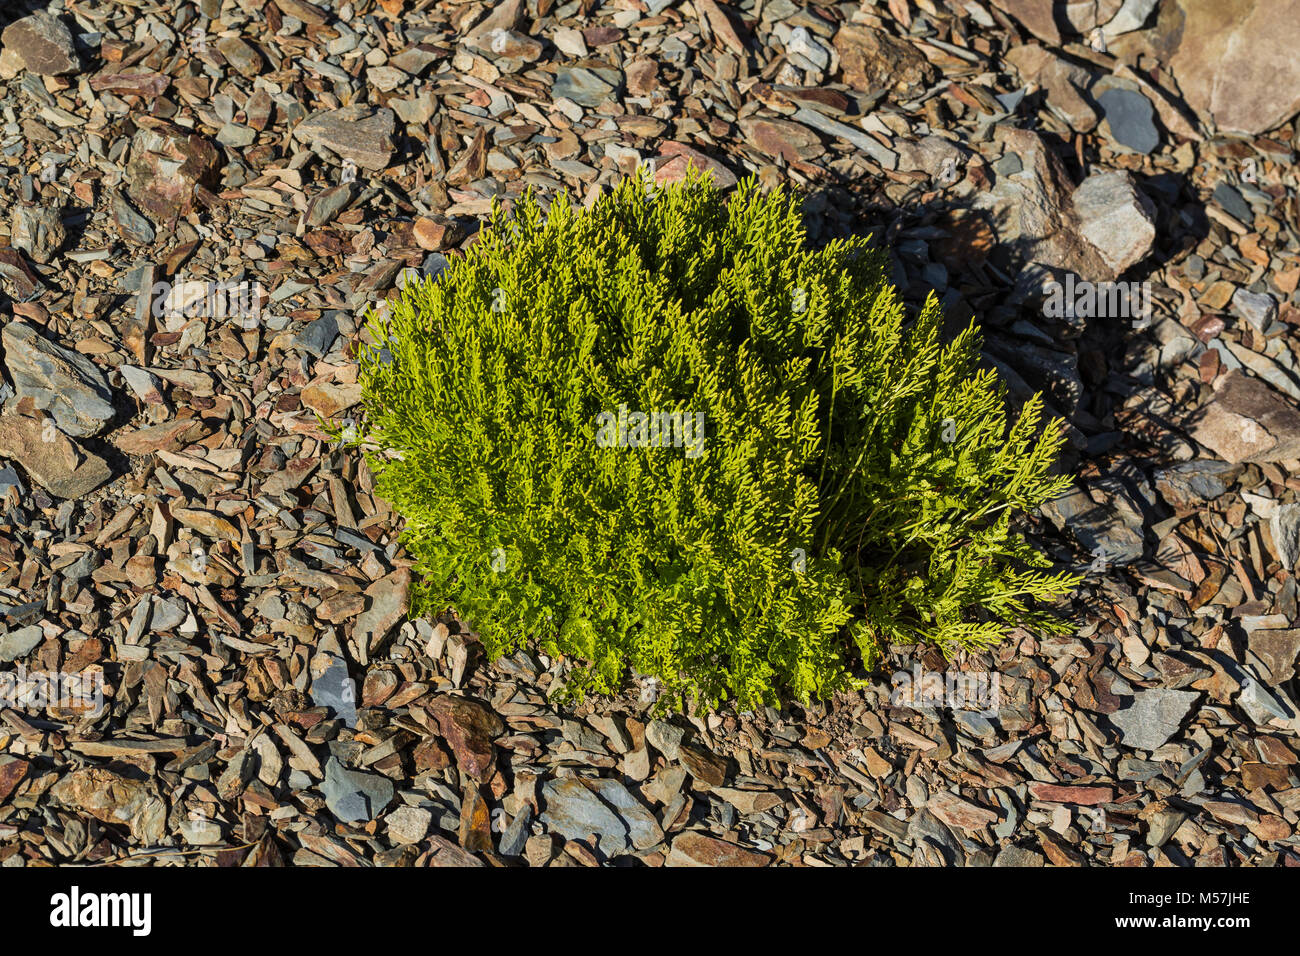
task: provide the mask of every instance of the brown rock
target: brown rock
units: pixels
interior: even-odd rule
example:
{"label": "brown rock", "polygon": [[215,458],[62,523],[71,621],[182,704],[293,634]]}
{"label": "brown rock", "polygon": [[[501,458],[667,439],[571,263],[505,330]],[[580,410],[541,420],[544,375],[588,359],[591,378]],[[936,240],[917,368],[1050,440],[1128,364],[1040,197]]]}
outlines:
{"label": "brown rock", "polygon": [[998,814],[991,810],[981,807],[947,791],[941,790],[935,792],[925,806],[932,814],[946,825],[966,830],[979,830],[998,821]]}
{"label": "brown rock", "polygon": [[476,780],[483,780],[493,766],[495,758],[495,746],[492,741],[503,732],[504,726],[498,716],[483,704],[465,697],[444,695],[433,698],[425,706],[437,722],[441,734],[451,748],[460,769]]}
{"label": "brown rock", "polygon": [[789,163],[816,158],[825,151],[819,137],[812,131],[800,124],[781,120],[748,118],[740,121],[740,126],[749,140],[760,150],[770,156],[782,158]]}
{"label": "brown rock", "polygon": [[478,788],[472,785],[466,788],[462,796],[459,835],[460,844],[463,849],[470,852],[491,851],[492,841],[489,808]]}
{"label": "brown rock", "polygon": [[836,34],[832,42],[839,54],[844,83],[856,89],[866,92],[874,92],[882,89],[896,92],[901,99],[911,99],[922,93],[934,75],[934,70],[918,50],[909,42],[899,39],[880,29],[862,25],[843,25]]}
{"label": "brown rock", "polygon": [[0,758],[0,804],[8,799],[25,777],[29,769],[29,762],[23,759],[6,756]]}
{"label": "brown rock", "polygon": [[127,824],[134,838],[146,845],[155,845],[164,838],[166,827],[166,805],[148,784],[102,768],[94,767],[75,771],[62,779],[49,792],[60,803],[90,814],[103,822],[116,825]]}
{"label": "brown rock", "polygon": [[338,109],[320,111],[306,118],[293,129],[293,137],[306,145],[323,145],[344,159],[350,159],[359,167],[372,170],[381,170],[387,167],[395,149],[394,142],[395,114],[388,108],[376,109],[360,105],[353,105]]}
{"label": "brown rock", "polygon": [[1190,433],[1194,440],[1229,462],[1278,462],[1300,458],[1300,411],[1280,394],[1261,381],[1238,370],[1232,370],[1215,381],[1215,397],[1191,418]]}
{"label": "brown rock", "polygon": [[40,11],[8,25],[0,36],[0,74],[10,75],[20,68],[46,77],[76,73],[80,67],[71,32],[63,22],[51,13]]}
{"label": "brown rock", "polygon": [[702,789],[720,786],[726,781],[726,761],[701,747],[682,744],[679,756],[688,771]]}
{"label": "brown rock", "polygon": [[55,427],[52,420],[42,421],[11,413],[0,414],[0,457],[10,457],[19,462],[35,482],[57,497],[67,499],[80,498],[112,479],[112,472],[105,460],[80,447]]}
{"label": "brown rock", "polygon": [[192,131],[157,120],[152,120],[136,132],[131,144],[131,158],[126,171],[128,193],[137,206],[157,223],[168,223],[194,209],[195,187],[214,188],[220,160],[218,152],[210,142]]}
{"label": "brown rock", "polygon": [[1028,784],[1028,789],[1035,799],[1046,802],[1089,806],[1110,803],[1113,799],[1112,788],[1099,786],[1079,786],[1057,785],[1033,781]]}
{"label": "brown rock", "polygon": [[1261,134],[1285,122],[1300,109],[1300,57],[1295,56],[1300,44],[1300,22],[1293,0],[1178,0],[1177,11],[1183,14],[1182,23],[1173,15],[1168,20],[1170,34],[1182,36],[1169,65],[1187,102],[1202,118],[1211,121],[1224,131],[1249,135]]}
{"label": "brown rock", "polygon": [[1061,46],[1061,37],[1056,8],[1065,6],[1053,0],[993,0],[994,5],[1019,21],[1035,36],[1054,47]]}
{"label": "brown rock", "polygon": [[761,867],[769,865],[771,858],[768,854],[746,849],[735,844],[695,831],[687,831],[674,838],[665,866],[715,867]]}

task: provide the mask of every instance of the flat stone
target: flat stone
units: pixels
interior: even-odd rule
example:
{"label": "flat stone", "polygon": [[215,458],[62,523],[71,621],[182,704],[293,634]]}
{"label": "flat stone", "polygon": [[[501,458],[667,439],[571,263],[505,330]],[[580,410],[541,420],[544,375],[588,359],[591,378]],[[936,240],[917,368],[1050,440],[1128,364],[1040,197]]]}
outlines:
{"label": "flat stone", "polygon": [[1090,175],[1073,192],[1072,199],[1081,234],[1098,252],[1116,277],[1144,258],[1150,251],[1154,242],[1156,209],[1152,201],[1139,191],[1131,175],[1125,171],[1107,171]]}
{"label": "flat stone", "polygon": [[1254,214],[1250,205],[1236,188],[1225,182],[1217,185],[1212,194],[1212,199],[1226,212],[1236,220],[1248,226],[1254,222]]}
{"label": "flat stone", "polygon": [[765,867],[771,863],[771,855],[748,849],[697,831],[688,831],[678,835],[673,841],[664,865],[683,867]]}
{"label": "flat stone", "polygon": [[495,761],[494,739],[502,733],[504,727],[499,717],[491,710],[473,699],[442,694],[425,705],[437,723],[441,734],[451,748],[460,769],[476,780],[482,780],[488,775]]}
{"label": "flat stone", "polygon": [[1033,798],[1045,802],[1088,806],[1109,803],[1113,800],[1113,792],[1110,787],[1094,786],[1075,786],[1051,784],[1032,780],[1027,786]]}
{"label": "flat stone", "polygon": [[354,180],[326,188],[314,196],[309,202],[304,218],[304,226],[309,229],[319,228],[332,221],[348,207],[360,192],[360,188]]}
{"label": "flat stone", "polygon": [[1266,293],[1253,293],[1245,289],[1237,289],[1232,298],[1232,306],[1237,315],[1244,319],[1257,329],[1264,332],[1277,316],[1278,306],[1272,296]]}
{"label": "flat stone", "polygon": [[1230,463],[1253,462],[1282,462],[1300,458],[1300,412],[1295,405],[1259,379],[1235,369],[1215,380],[1213,399],[1189,417],[1187,427],[1193,439]]}
{"label": "flat stone", "polygon": [[1300,504],[1291,503],[1278,506],[1269,519],[1271,535],[1284,571],[1292,572],[1300,560]]}
{"label": "flat stone", "polygon": [[679,760],[681,745],[684,735],[684,729],[660,720],[652,720],[646,725],[645,734],[647,742],[671,761]]}
{"label": "flat stone", "polygon": [[567,98],[580,105],[592,108],[597,107],[606,100],[620,93],[623,83],[623,74],[617,70],[606,68],[587,68],[572,66],[566,66],[559,69],[556,74],[556,79],[551,91],[552,98]]}
{"label": "flat stone", "polygon": [[51,424],[11,413],[2,413],[0,417],[0,456],[16,459],[34,481],[56,497],[66,499],[80,498],[112,479],[113,475],[106,461],[79,446]]}
{"label": "flat stone", "polygon": [[161,843],[166,831],[167,806],[150,784],[103,768],[93,767],[73,771],[51,788],[50,795],[62,805],[77,809],[111,825],[128,825],[133,837],[143,845],[150,846]]}
{"label": "flat stone", "polygon": [[313,670],[320,669],[320,673],[312,681],[309,692],[314,705],[329,707],[349,727],[356,726],[356,690],[355,683],[349,674],[346,662],[341,658],[327,654],[318,654],[313,663]]}
{"label": "flat stone", "polygon": [[572,840],[588,840],[594,836],[601,852],[608,858],[627,852],[630,845],[629,828],[612,809],[578,778],[571,777],[547,781],[542,788],[542,801],[544,805],[540,820],[548,829]]}
{"label": "flat stone", "polygon": [[339,819],[345,822],[363,822],[375,819],[391,802],[394,796],[394,786],[391,780],[380,775],[351,770],[344,767],[336,757],[330,757],[325,768],[325,778],[321,788],[328,809]]}
{"label": "flat stone", "polygon": [[194,209],[196,187],[215,188],[220,158],[217,149],[203,137],[185,128],[154,120],[150,125],[141,127],[132,138],[130,160],[126,168],[127,193],[138,208],[156,223],[171,223]]}
{"label": "flat stone", "polygon": [[1295,665],[1300,653],[1300,629],[1290,628],[1252,630],[1248,635],[1248,646],[1250,651],[1259,657],[1268,671],[1266,682],[1273,687],[1294,678],[1296,672]]}
{"label": "flat stone", "polygon": [[934,793],[926,803],[926,808],[940,820],[948,826],[966,830],[980,830],[998,820],[998,814],[984,807],[979,806],[945,790],[939,790]]}
{"label": "flat stone", "polygon": [[11,245],[27,254],[34,261],[44,264],[50,263],[61,249],[66,239],[66,231],[63,225],[61,209],[47,205],[38,205],[20,202],[14,205],[11,224]]}
{"label": "flat stone", "polygon": [[61,19],[48,12],[41,11],[11,23],[0,35],[0,75],[12,75],[17,70],[24,70],[44,76],[57,76],[78,72],[80,66],[71,32]]}
{"label": "flat stone", "polygon": [[1131,705],[1112,714],[1109,719],[1121,732],[1121,742],[1123,746],[1145,751],[1153,751],[1164,745],[1176,732],[1200,695],[1196,692],[1164,689],[1138,690]]}
{"label": "flat stone", "polygon": [[1060,47],[1062,39],[1056,16],[1056,7],[1065,5],[1051,0],[993,0],[994,5],[1019,21],[1035,36],[1054,47]]}
{"label": "flat stone", "polygon": [[1045,865],[1044,857],[1037,852],[1013,845],[1007,845],[1000,850],[993,863],[993,867],[1041,867]]}
{"label": "flat stone", "polygon": [[293,344],[318,358],[323,358],[331,349],[339,334],[338,320],[334,312],[326,312],[321,317],[310,322],[294,337]]}
{"label": "flat stone", "polygon": [[638,850],[648,849],[660,843],[664,836],[662,829],[652,813],[619,781],[607,778],[585,779],[585,784],[613,809],[627,829],[628,838],[632,846]]}
{"label": "flat stone", "polygon": [[1160,139],[1159,132],[1154,122],[1154,109],[1149,99],[1138,91],[1115,87],[1102,92],[1098,99],[1111,135],[1119,143],[1142,154],[1149,154],[1159,146]]}
{"label": "flat stone", "polygon": [[1189,107],[1223,131],[1254,136],[1284,123],[1300,109],[1300,59],[1294,53],[1300,46],[1300,17],[1296,16],[1293,0],[1179,0],[1182,17],[1169,17],[1169,29],[1179,42],[1168,64]]}
{"label": "flat stone", "polygon": [[935,74],[934,69],[915,46],[880,29],[865,25],[845,24],[837,31],[832,42],[838,54],[844,83],[859,91],[873,93],[884,90],[894,93],[901,100],[912,99],[925,90]]}
{"label": "flat stone", "polygon": [[30,399],[35,409],[48,412],[62,432],[73,437],[87,437],[99,433],[114,418],[113,393],[100,369],[85,356],[50,341],[24,322],[16,321],[6,326],[0,336],[4,349],[6,366],[13,382],[17,400]]}
{"label": "flat stone", "polygon": [[344,159],[350,159],[359,167],[372,170],[381,170],[387,167],[395,150],[394,140],[395,114],[388,108],[376,109],[360,105],[353,105],[332,110],[318,111],[305,119],[292,130],[294,138],[309,146],[317,144],[323,145]]}
{"label": "flat stone", "polygon": [[26,776],[31,764],[26,760],[3,754],[0,758],[0,804],[7,800]]}
{"label": "flat stone", "polygon": [[43,629],[38,625],[29,625],[0,635],[0,660],[11,662],[25,657],[44,640]]}

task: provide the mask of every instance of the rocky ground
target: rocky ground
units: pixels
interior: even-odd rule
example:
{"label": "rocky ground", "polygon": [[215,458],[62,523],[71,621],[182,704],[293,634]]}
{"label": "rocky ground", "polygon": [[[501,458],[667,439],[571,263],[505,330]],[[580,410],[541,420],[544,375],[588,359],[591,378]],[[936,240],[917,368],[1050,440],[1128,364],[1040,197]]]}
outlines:
{"label": "rocky ground", "polygon": [[[874,3],[683,0],[309,3],[303,0],[9,2],[0,16],[0,157],[5,209],[0,230],[0,662],[8,675],[75,674],[103,684],[103,709],[66,699],[35,708],[12,678],[0,718],[0,862],[9,867],[57,863],[207,865],[1298,865],[1296,561],[1300,558],[1300,257],[1296,167],[1300,26],[1287,0],[891,0]],[[1070,607],[1078,631],[1054,640],[1019,632],[998,653],[951,663],[922,648],[900,648],[869,688],[816,707],[654,718],[651,686],[573,707],[552,702],[566,663],[524,653],[491,664],[457,622],[403,619],[409,565],[364,464],[317,427],[358,413],[353,353],[363,312],[470,241],[493,200],[568,189],[587,202],[642,165],[669,182],[697,163],[728,185],[744,174],[804,190],[813,240],[869,231],[893,249],[895,277],[913,303],[936,289],[955,323],[980,318],[987,356],[1019,399],[1041,389],[1068,424],[1075,489],[1032,520],[1044,548],[1090,575]],[[907,700],[899,676],[960,668],[997,675],[1001,699],[988,711]],[[1145,282],[1152,312],[1052,307],[1052,285]],[[244,293],[238,318],[211,306],[232,285]]]}

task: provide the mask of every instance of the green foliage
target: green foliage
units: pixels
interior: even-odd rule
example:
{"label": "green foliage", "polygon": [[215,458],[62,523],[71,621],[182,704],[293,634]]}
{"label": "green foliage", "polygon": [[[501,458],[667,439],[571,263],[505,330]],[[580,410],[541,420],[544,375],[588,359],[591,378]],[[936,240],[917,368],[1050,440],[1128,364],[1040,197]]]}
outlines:
{"label": "green foliage", "polygon": [[[493,657],[535,640],[548,652],[576,659],[570,691],[615,692],[631,670],[656,677],[676,704],[692,694],[711,706],[730,699],[745,707],[825,695],[853,684],[853,670],[876,663],[886,642],[934,641],[947,653],[994,645],[1008,624],[1058,628],[1060,623],[1032,605],[1070,590],[1077,578],[1045,572],[1050,563],[1011,529],[1011,514],[1061,494],[1069,478],[1047,475],[1063,439],[1057,422],[1043,424],[1037,397],[1009,427],[1001,387],[992,371],[980,371],[974,326],[945,346],[940,340],[941,310],[933,298],[911,319],[885,276],[886,259],[860,239],[807,249],[796,200],[780,191],[764,195],[748,180],[727,200],[702,177],[665,189],[634,178],[584,212],[559,197],[545,214],[529,196],[509,219],[498,208],[473,247],[434,280],[409,286],[384,319],[371,314],[359,358],[366,416],[358,442],[366,444],[379,491],[406,520],[403,538],[421,573],[412,610],[456,613],[476,629]],[[703,444],[660,447],[606,447],[622,406],[631,440],[642,437],[631,412],[703,414]]]}

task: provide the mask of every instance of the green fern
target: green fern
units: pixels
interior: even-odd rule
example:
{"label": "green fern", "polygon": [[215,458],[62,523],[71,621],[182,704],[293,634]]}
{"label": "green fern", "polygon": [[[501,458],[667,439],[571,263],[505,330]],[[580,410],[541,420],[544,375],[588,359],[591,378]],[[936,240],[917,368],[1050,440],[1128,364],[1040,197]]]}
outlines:
{"label": "green fern", "polygon": [[[948,653],[991,646],[1011,623],[1058,630],[1061,623],[1035,606],[1071,589],[1076,577],[1045,573],[1050,563],[1011,529],[1011,512],[1033,508],[1063,491],[1069,479],[1048,474],[1063,439],[1058,422],[1045,423],[1036,397],[1009,427],[999,380],[978,368],[978,336],[973,326],[945,346],[940,340],[941,310],[933,298],[912,318],[886,280],[884,254],[855,239],[808,250],[796,200],[744,181],[727,201],[706,178],[659,189],[636,177],[583,212],[559,196],[545,213],[529,195],[508,219],[498,207],[473,247],[435,279],[408,287],[384,319],[371,313],[359,359],[366,414],[360,435],[380,492],[406,520],[403,539],[420,572],[412,612],[452,610],[473,626],[494,658],[531,641],[576,661],[570,691],[616,692],[631,670],[658,678],[671,701],[745,705],[822,697],[853,684],[854,669],[874,666],[887,643],[931,640]],[[702,442],[692,450],[679,428],[665,447],[606,446],[621,410],[633,440],[632,412],[704,416]]]}

